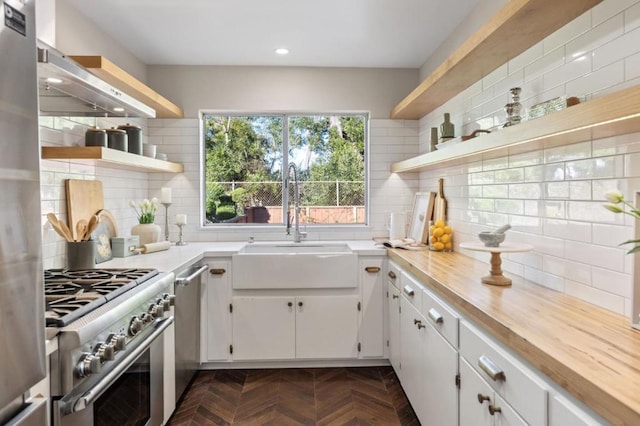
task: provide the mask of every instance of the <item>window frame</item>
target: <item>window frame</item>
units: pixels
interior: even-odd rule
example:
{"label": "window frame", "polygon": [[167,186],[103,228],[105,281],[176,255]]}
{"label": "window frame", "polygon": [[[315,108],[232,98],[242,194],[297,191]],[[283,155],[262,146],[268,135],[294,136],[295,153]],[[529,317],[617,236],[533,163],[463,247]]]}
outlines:
{"label": "window frame", "polygon": [[[277,116],[283,118],[282,166],[283,170],[288,170],[289,158],[284,154],[288,151],[289,135],[289,117],[296,116],[361,116],[365,120],[363,132],[364,142],[364,206],[365,210],[364,223],[319,224],[315,223],[304,224],[307,228],[312,228],[314,232],[329,232],[339,230],[362,228],[369,228],[371,215],[370,208],[370,129],[371,113],[366,111],[350,111],[316,112],[289,110],[277,111],[260,111],[262,112],[231,110],[207,110],[199,110],[199,161],[198,165],[199,171],[199,183],[200,229],[221,232],[226,230],[237,232],[242,229],[255,231],[260,230],[271,231],[286,228],[286,222],[267,224],[256,223],[238,224],[233,223],[217,224],[206,224],[206,195],[205,172],[206,149],[205,144],[205,116],[223,116],[236,117],[259,116]],[[289,202],[289,195],[287,191],[283,195],[283,209]],[[283,173],[282,183],[284,186],[285,173]]]}

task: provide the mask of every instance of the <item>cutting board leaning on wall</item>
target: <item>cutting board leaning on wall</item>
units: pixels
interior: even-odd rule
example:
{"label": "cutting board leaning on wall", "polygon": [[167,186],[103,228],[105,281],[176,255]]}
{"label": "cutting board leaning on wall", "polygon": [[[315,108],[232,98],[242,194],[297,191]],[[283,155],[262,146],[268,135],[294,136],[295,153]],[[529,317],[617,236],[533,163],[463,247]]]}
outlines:
{"label": "cutting board leaning on wall", "polygon": [[102,182],[97,180],[85,180],[67,179],[65,182],[68,220],[68,225],[76,239],[75,225],[79,219],[89,220],[91,216],[96,214],[104,208],[103,189]]}

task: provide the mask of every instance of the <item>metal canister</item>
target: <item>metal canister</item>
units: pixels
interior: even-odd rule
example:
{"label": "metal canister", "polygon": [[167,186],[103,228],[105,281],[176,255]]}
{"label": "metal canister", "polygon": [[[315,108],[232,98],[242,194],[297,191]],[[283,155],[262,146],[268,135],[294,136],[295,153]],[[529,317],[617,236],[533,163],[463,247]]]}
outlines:
{"label": "metal canister", "polygon": [[108,147],[111,148],[123,151],[128,151],[128,137],[126,131],[118,129],[112,127],[111,129],[107,129],[106,131],[108,139]]}
{"label": "metal canister", "polygon": [[108,146],[107,135],[106,131],[97,127],[92,127],[86,130],[85,137],[85,146],[97,146],[106,147]]}
{"label": "metal canister", "polygon": [[138,126],[128,123],[127,124],[118,126],[118,130],[119,129],[126,131],[128,138],[128,152],[140,155],[142,155],[142,129]]}

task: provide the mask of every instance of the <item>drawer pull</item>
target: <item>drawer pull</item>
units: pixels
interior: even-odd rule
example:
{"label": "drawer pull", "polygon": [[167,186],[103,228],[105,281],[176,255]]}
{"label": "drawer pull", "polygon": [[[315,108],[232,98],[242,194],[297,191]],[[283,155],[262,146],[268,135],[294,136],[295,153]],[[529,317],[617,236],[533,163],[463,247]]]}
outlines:
{"label": "drawer pull", "polygon": [[429,309],[428,314],[429,317],[434,323],[438,324],[442,324],[444,320],[442,315],[437,311],[433,308]]}
{"label": "drawer pull", "polygon": [[501,380],[505,380],[505,376],[504,372],[487,357],[483,355],[479,358],[478,365],[492,380],[496,381]]}
{"label": "drawer pull", "polygon": [[395,280],[397,276],[396,275],[393,271],[389,271],[388,274],[389,278],[393,280]]}
{"label": "drawer pull", "polygon": [[376,273],[380,272],[381,268],[380,267],[370,266],[364,268],[366,272],[371,273]]}
{"label": "drawer pull", "polygon": [[226,270],[223,268],[214,268],[210,269],[210,274],[213,275],[222,275],[226,273]]}
{"label": "drawer pull", "polygon": [[409,286],[405,286],[403,289],[403,291],[407,296],[414,297],[415,294],[414,290],[410,287]]}
{"label": "drawer pull", "polygon": [[490,404],[488,407],[489,412],[492,416],[495,415],[496,411],[497,413],[501,413],[501,408]]}
{"label": "drawer pull", "polygon": [[488,395],[484,395],[480,393],[477,394],[478,402],[481,404],[483,404],[484,401],[490,401],[490,397]]}

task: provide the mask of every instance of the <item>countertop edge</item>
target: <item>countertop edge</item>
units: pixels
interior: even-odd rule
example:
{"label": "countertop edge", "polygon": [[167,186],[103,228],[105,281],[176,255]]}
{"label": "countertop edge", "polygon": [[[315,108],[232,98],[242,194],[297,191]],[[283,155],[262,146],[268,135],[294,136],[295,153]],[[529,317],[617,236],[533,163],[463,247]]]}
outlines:
{"label": "countertop edge", "polygon": [[[527,327],[516,320],[507,323],[526,307],[521,306],[510,311],[508,306],[498,315],[477,303],[461,291],[446,284],[436,276],[447,272],[447,268],[460,279],[462,273],[457,267],[455,272],[451,266],[444,266],[440,263],[431,268],[430,252],[409,252],[398,249],[388,249],[389,258],[412,273],[436,293],[487,332],[567,391],[613,424],[640,424],[640,399],[629,401],[629,394],[640,395],[640,372],[634,383],[619,370],[619,365],[602,365],[602,358],[593,360],[593,371],[589,371],[588,365],[580,371],[558,355],[562,350],[568,351],[570,344],[565,342],[566,337],[559,334],[567,329],[562,327],[558,328],[557,337],[546,336],[547,341],[556,339],[556,346],[541,347],[537,329],[527,332]],[[501,299],[507,290],[513,294],[521,293],[524,298],[537,295],[543,299],[552,296],[561,302],[568,301],[575,308],[569,323],[579,323],[582,319],[587,324],[593,321],[589,314],[597,312],[597,316],[606,318],[605,326],[628,337],[631,342],[626,345],[610,341],[594,332],[588,346],[598,345],[604,353],[624,347],[640,348],[640,336],[623,317],[572,297],[520,279],[511,287],[494,287],[481,284],[477,275],[466,277],[473,285],[482,286],[485,293],[490,292],[497,299]],[[625,381],[624,386],[610,383],[617,378],[609,376],[609,382],[598,378],[596,371],[604,370],[621,375]],[[633,359],[627,359],[629,369],[638,370],[640,366],[640,353],[636,352]],[[468,263],[488,271],[488,265],[465,256]],[[576,357],[582,363],[588,356],[574,348]],[[616,358],[625,359],[631,351],[622,351]],[[547,328],[546,332],[553,333],[555,329]],[[560,314],[555,320],[564,320]],[[435,274],[431,269],[439,269]]]}

